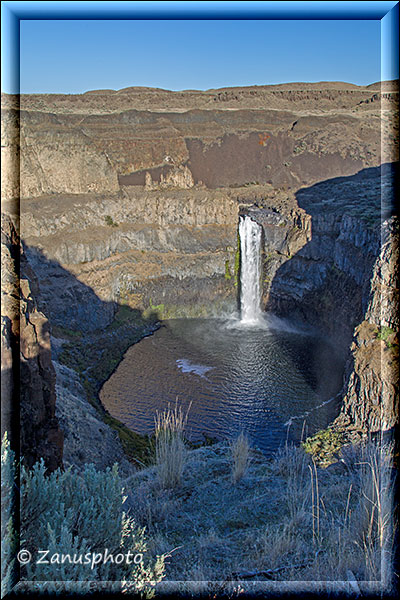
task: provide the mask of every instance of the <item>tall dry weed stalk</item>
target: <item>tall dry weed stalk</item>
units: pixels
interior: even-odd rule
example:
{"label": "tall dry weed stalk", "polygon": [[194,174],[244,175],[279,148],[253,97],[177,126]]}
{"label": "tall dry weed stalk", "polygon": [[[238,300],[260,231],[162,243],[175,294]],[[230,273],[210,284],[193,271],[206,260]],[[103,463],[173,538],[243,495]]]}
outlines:
{"label": "tall dry weed stalk", "polygon": [[155,419],[155,447],[156,463],[158,467],[158,479],[162,488],[174,488],[180,484],[186,456],[186,451],[184,441],[184,432],[187,422],[189,408],[186,414],[184,414],[181,406],[176,403],[174,409],[169,405],[167,409],[161,413],[157,412]]}
{"label": "tall dry weed stalk", "polygon": [[242,431],[237,439],[230,443],[230,447],[232,460],[232,468],[231,475],[233,483],[237,483],[244,475],[248,466],[250,457],[250,446],[247,438]]}
{"label": "tall dry weed stalk", "polygon": [[320,536],[320,500],[319,489],[318,474],[316,465],[314,460],[311,468],[310,464],[308,467],[310,471],[311,487],[312,518],[313,544],[318,543],[319,545],[321,541]]}
{"label": "tall dry weed stalk", "polygon": [[360,463],[361,469],[360,475],[362,499],[360,505],[360,523],[362,523],[362,537],[357,543],[364,548],[366,572],[370,579],[380,579],[382,584],[386,586],[390,583],[393,561],[394,523],[393,519],[394,511],[394,495],[392,470],[393,460],[393,444],[380,445],[371,443],[364,448],[362,459]]}
{"label": "tall dry weed stalk", "polygon": [[[343,485],[342,499],[342,510],[339,504],[332,514],[332,524],[326,519],[327,515],[317,509],[317,473],[313,477],[314,492],[312,497],[313,515],[313,540],[318,542],[323,541],[325,554],[322,577],[336,569],[339,577],[347,578],[346,574],[350,569],[356,576],[359,582],[369,583],[383,592],[390,592],[393,581],[394,534],[395,527],[394,516],[394,498],[392,465],[393,453],[393,445],[370,442],[346,450],[343,454],[347,470],[344,476],[349,485],[347,491]],[[339,480],[337,484],[340,490],[341,485]],[[320,503],[322,507],[322,497]]]}

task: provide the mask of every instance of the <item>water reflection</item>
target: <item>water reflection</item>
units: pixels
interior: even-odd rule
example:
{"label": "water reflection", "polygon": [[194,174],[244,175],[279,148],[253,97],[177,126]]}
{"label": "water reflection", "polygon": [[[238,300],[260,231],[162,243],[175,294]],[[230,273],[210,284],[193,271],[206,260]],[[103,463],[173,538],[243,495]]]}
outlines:
{"label": "water reflection", "polygon": [[[202,439],[204,435],[221,438],[236,435],[243,430],[248,434],[253,444],[267,453],[274,450],[288,438],[299,440],[305,416],[310,431],[326,426],[336,414],[336,402],[326,402],[340,390],[343,361],[323,339],[267,315],[265,328],[245,328],[232,325],[232,321],[213,319],[180,319],[168,321],[159,331],[130,348],[116,371],[101,391],[101,400],[112,414],[133,429],[142,433],[153,432],[155,412],[178,400],[185,410],[191,402],[188,424],[190,438]],[[288,422],[291,426],[288,434]]]}

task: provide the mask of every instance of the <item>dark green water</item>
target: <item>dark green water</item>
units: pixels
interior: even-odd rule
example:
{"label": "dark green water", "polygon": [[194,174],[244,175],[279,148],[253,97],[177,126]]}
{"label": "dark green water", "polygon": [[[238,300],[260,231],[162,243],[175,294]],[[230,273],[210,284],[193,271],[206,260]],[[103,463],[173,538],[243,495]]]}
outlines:
{"label": "dark green water", "polygon": [[159,331],[130,348],[116,371],[103,387],[101,394],[102,401],[111,414],[136,431],[147,434],[153,431],[155,414],[177,400],[186,410],[191,402],[188,420],[188,437],[199,441],[205,435],[220,438],[229,438],[245,431],[252,442],[267,454],[275,450],[287,440],[299,441],[304,427],[307,434],[324,427],[337,415],[337,402],[331,400],[341,389],[343,362],[324,338],[300,332],[282,320],[266,315],[264,327],[240,327],[237,321],[217,319],[179,319],[167,321]]}

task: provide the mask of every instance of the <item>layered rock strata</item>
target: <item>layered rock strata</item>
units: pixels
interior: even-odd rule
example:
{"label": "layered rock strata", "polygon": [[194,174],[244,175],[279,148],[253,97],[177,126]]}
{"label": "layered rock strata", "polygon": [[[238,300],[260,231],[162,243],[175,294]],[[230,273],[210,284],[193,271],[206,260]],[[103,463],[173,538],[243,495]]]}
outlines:
{"label": "layered rock strata", "polygon": [[[397,284],[392,277],[394,257],[392,207],[390,173],[378,169],[382,162],[392,162],[398,159],[397,82],[385,82],[363,87],[340,83],[292,84],[178,93],[151,89],[106,90],[74,96],[52,95],[2,96],[2,193],[6,211],[19,197],[24,254],[39,281],[35,310],[47,315],[51,324],[88,337],[112,324],[119,306],[126,304],[134,315],[166,317],[221,314],[236,309],[238,286],[237,222],[240,211],[249,211],[263,226],[263,307],[318,327],[340,347],[344,357],[353,342],[345,373],[343,415],[347,423],[370,430],[394,424],[396,410],[394,381],[382,370],[378,373],[378,349],[394,358],[396,345],[393,311]],[[71,414],[83,415],[79,384],[67,386],[68,372],[58,366],[59,396],[73,403]],[[381,245],[380,213],[392,231],[390,243]],[[9,320],[4,325],[4,338],[20,334]],[[71,462],[77,461],[78,449],[74,444],[65,452]],[[59,410],[66,431],[73,431],[67,412]],[[24,288],[22,303],[30,311],[29,290]],[[44,375],[52,377],[44,356],[40,360]],[[48,348],[47,332],[42,347]],[[109,454],[118,457],[119,448]]]}

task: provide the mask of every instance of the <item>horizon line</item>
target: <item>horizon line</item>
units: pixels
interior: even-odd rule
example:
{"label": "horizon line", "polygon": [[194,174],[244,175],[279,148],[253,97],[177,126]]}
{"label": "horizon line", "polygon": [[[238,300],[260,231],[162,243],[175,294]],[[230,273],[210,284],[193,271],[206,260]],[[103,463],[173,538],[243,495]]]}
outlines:
{"label": "horizon line", "polygon": [[130,90],[150,90],[173,93],[180,92],[193,92],[204,93],[227,89],[276,87],[286,85],[296,85],[301,84],[310,85],[341,84],[364,88],[387,83],[395,83],[400,81],[398,77],[393,79],[389,79],[374,81],[367,84],[361,84],[340,80],[299,81],[285,81],[277,83],[254,84],[236,85],[224,85],[220,87],[213,87],[204,89],[196,88],[180,88],[176,89],[160,88],[155,86],[135,85],[123,87],[118,89],[108,88],[94,88],[83,91],[73,92],[52,91],[30,92],[21,92],[17,93],[1,91],[2,94],[11,96],[38,95],[82,95],[99,92],[114,93],[116,94]]}

